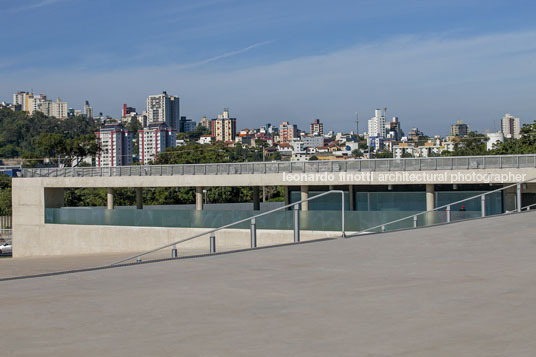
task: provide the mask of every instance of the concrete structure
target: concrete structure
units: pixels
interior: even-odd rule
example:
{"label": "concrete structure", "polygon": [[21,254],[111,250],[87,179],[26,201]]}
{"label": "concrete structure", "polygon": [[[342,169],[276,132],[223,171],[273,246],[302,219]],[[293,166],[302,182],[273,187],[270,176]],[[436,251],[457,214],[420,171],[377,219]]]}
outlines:
{"label": "concrete structure", "polygon": [[312,136],[306,136],[302,137],[302,141],[304,144],[305,148],[312,148],[323,147],[325,142],[323,136],[320,136],[314,135]]}
{"label": "concrete structure", "polygon": [[229,108],[224,108],[223,114],[219,114],[217,119],[211,119],[211,132],[216,141],[230,142],[234,142],[236,137],[236,118],[229,118]]}
{"label": "concrete structure", "polygon": [[297,125],[293,124],[288,123],[290,122],[284,121],[279,127],[279,141],[282,143],[288,143],[292,141],[294,139],[299,137],[299,133],[298,130]]}
{"label": "concrete structure", "polygon": [[495,133],[486,133],[486,135],[489,139],[486,143],[486,147],[488,151],[493,149],[493,146],[497,144],[505,142],[504,141],[504,136],[502,132],[499,132]]}
{"label": "concrete structure", "polygon": [[164,123],[152,123],[147,127],[138,131],[139,158],[141,163],[146,164],[157,159],[159,153],[164,152],[169,147],[176,147],[176,130],[171,129]]}
{"label": "concrete structure", "polygon": [[147,124],[164,122],[172,129],[179,130],[180,110],[179,97],[173,96],[169,96],[165,90],[162,94],[152,95],[147,98]]}
{"label": "concrete structure", "polygon": [[[259,250],[241,253],[140,265],[39,278],[0,282],[2,350],[6,356],[121,356],[126,355],[167,356],[410,356],[414,357],[491,356],[532,356],[535,348],[536,316],[532,302],[536,300],[535,274],[534,212],[425,229]],[[0,273],[14,269],[21,276],[33,266],[51,266],[53,259],[0,260]],[[70,268],[75,262],[86,262],[81,268],[105,265],[115,258],[78,257],[74,262],[58,259]]]}
{"label": "concrete structure", "polygon": [[55,102],[49,100],[42,102],[39,106],[39,111],[43,112],[46,116],[50,116],[59,119],[64,119],[68,117],[68,103],[61,101],[61,98],[57,98]]}
{"label": "concrete structure", "polygon": [[96,159],[96,163],[97,167],[113,167],[127,165],[131,164],[133,161],[133,133],[123,128],[121,124],[109,124],[96,133],[97,140],[100,145],[101,149],[98,153]]}
{"label": "concrete structure", "polygon": [[[144,236],[152,232],[160,232],[152,243],[159,242],[166,243],[179,235],[183,237],[196,231],[191,228],[154,228],[45,224],[45,208],[62,208],[64,199],[64,188],[75,187],[99,187],[108,188],[108,208],[113,209],[113,188],[132,187],[139,189],[146,187],[196,187],[197,210],[203,210],[203,188],[227,186],[247,186],[251,187],[270,186],[299,187],[301,199],[309,197],[309,191],[321,186],[345,190],[353,193],[352,185],[369,185],[384,186],[426,184],[426,204],[428,209],[435,207],[434,197],[435,185],[451,185],[482,184],[487,177],[489,184],[506,184],[536,177],[536,155],[521,156],[384,160],[356,160],[319,162],[287,163],[288,171],[283,170],[283,163],[182,165],[172,166],[136,166],[100,169],[83,168],[77,169],[24,169],[24,178],[13,179],[13,230],[18,244],[14,252],[15,257],[38,255],[77,254],[130,251],[138,245],[141,250],[149,245],[139,245],[139,241],[131,237],[136,232]],[[515,208],[516,194],[515,189],[505,193],[503,202],[506,210]],[[536,184],[529,183],[521,189],[524,194],[536,194]],[[32,174],[44,176],[55,171],[59,177],[31,177]],[[141,209],[144,203],[138,198],[136,206]],[[451,169],[442,168],[445,162],[450,162]],[[258,195],[258,189],[254,189],[254,206]],[[414,163],[419,163],[420,171],[415,171]],[[302,209],[307,210],[309,204],[303,204]],[[281,172],[273,172],[274,168],[281,168]],[[464,162],[463,166],[455,166],[459,162]],[[356,170],[357,164],[365,165]],[[90,175],[85,177],[78,174]]]}
{"label": "concrete structure", "polygon": [[311,135],[318,135],[322,136],[324,134],[323,127],[323,123],[321,123],[319,119],[315,119],[310,125],[310,131],[309,131]]}
{"label": "concrete structure", "polygon": [[[386,108],[382,110],[380,109],[375,109],[375,116],[368,121],[368,135],[371,137],[376,137],[381,138],[385,137],[386,119]],[[369,145],[370,147],[370,142]]]}
{"label": "concrete structure", "polygon": [[89,101],[86,100],[84,106],[83,114],[88,118],[93,118],[93,108],[90,106]]}
{"label": "concrete structure", "polygon": [[469,127],[466,123],[465,125],[462,120],[458,120],[455,124],[451,126],[451,131],[450,135],[453,136],[458,136],[463,137],[468,135],[469,131]]}
{"label": "concrete structure", "polygon": [[514,117],[508,112],[501,120],[501,130],[505,138],[513,138],[518,139],[521,137],[520,132],[521,128],[520,123],[520,118]]}
{"label": "concrete structure", "polygon": [[26,111],[29,106],[29,99],[30,93],[25,91],[20,91],[13,94],[13,105],[16,106],[20,106],[20,107],[22,111]]}

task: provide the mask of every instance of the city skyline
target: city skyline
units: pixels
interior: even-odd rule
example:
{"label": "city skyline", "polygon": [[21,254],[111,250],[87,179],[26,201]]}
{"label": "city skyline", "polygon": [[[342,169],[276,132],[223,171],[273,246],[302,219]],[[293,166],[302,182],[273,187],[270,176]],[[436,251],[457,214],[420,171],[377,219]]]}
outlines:
{"label": "city skyline", "polygon": [[[267,4],[238,1],[203,1],[194,3],[159,1],[161,7],[136,9],[136,0],[128,8],[116,2],[68,0],[5,3],[0,14],[4,39],[11,38],[12,48],[0,61],[0,100],[10,101],[13,91],[34,89],[34,93],[47,93],[51,99],[60,96],[74,107],[82,107],[84,100],[89,100],[95,111],[118,117],[123,103],[142,109],[147,96],[167,90],[181,98],[181,112],[198,121],[203,115],[212,116],[229,106],[243,127],[288,121],[305,129],[313,118],[319,118],[334,131],[350,131],[355,125],[355,112],[359,112],[362,132],[374,109],[388,106],[390,114],[398,116],[406,130],[416,127],[428,133],[445,135],[456,120],[462,120],[479,132],[499,130],[501,117],[509,111],[526,123],[535,120],[536,105],[531,98],[536,88],[534,63],[536,30],[529,20],[536,6],[527,1],[511,2],[454,1],[412,2],[402,5],[392,1],[374,2],[339,2],[337,7],[321,1]],[[124,16],[124,26],[116,26],[114,15]],[[143,20],[152,26],[139,26]],[[72,26],[72,31],[66,32],[64,26]],[[60,33],[63,41],[54,41]]]}

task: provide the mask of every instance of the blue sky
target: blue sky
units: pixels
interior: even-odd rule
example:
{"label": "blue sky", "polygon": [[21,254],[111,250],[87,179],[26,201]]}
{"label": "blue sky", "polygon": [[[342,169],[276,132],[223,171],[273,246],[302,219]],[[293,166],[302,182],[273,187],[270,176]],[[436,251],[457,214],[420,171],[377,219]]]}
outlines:
{"label": "blue sky", "polygon": [[12,92],[29,89],[69,101],[69,105],[79,109],[87,98],[97,111],[117,117],[124,102],[143,110],[146,96],[164,91],[181,97],[182,114],[198,121],[203,114],[213,118],[226,106],[239,121],[238,127],[255,127],[267,122],[278,123],[287,119],[305,129],[310,121],[318,116],[330,130],[348,130],[354,127],[354,112],[360,112],[361,132],[376,107],[388,107],[388,115],[399,115],[404,130],[417,126],[430,134],[447,134],[450,124],[461,118],[476,130],[497,130],[499,120],[506,111],[521,117],[524,123],[536,120],[536,1],[419,0],[285,1],[200,0],[196,1],[82,0],[0,0],[0,100],[12,101]]}

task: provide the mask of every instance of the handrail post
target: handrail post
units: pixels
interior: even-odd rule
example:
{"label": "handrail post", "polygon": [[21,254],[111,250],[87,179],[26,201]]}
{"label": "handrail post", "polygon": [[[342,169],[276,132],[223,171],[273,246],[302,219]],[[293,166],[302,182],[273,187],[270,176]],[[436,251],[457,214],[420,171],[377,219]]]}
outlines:
{"label": "handrail post", "polygon": [[251,235],[251,248],[256,248],[257,246],[256,226],[256,221],[254,217],[253,219],[251,219],[250,231]]}
{"label": "handrail post", "polygon": [[294,242],[296,243],[300,242],[300,223],[299,206],[297,203],[294,207]]}
{"label": "handrail post", "polygon": [[418,223],[418,219],[417,215],[414,215],[413,218],[413,228],[417,228]]}
{"label": "handrail post", "polygon": [[177,249],[176,245],[177,244],[173,245],[173,247],[171,251],[171,257],[173,258],[177,258],[178,254],[177,253]]}
{"label": "handrail post", "polygon": [[216,238],[214,233],[211,233],[210,238],[210,254],[212,254],[216,253]]}
{"label": "handrail post", "polygon": [[485,194],[481,196],[481,216],[484,217],[486,216],[486,196]]}
{"label": "handrail post", "polygon": [[449,223],[451,222],[451,207],[449,204],[446,209],[446,222]]}
{"label": "handrail post", "polygon": [[516,187],[517,195],[517,212],[521,212],[522,203],[521,188],[521,184],[518,183]]}

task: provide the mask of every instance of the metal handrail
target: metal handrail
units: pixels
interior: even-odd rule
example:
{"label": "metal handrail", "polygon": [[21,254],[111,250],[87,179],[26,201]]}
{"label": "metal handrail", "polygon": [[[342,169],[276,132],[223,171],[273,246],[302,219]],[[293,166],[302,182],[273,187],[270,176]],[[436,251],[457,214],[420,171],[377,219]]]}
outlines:
{"label": "metal handrail", "polygon": [[306,202],[334,193],[340,193],[342,198],[341,230],[341,237],[346,238],[344,217],[345,213],[345,204],[344,191],[340,190],[331,190],[312,197],[295,202],[269,211],[265,212],[243,219],[209,230],[184,239],[179,240],[151,250],[118,261],[111,264],[112,266],[131,260],[135,259],[139,260],[141,257],[172,246],[204,236],[214,233],[220,230],[234,226],[244,222],[255,220],[257,218],[273,213],[277,211],[284,210],[291,207],[295,207],[301,203]]}
{"label": "metal handrail", "polygon": [[[326,160],[299,162],[276,161],[266,162],[209,163],[191,164],[163,165],[139,165],[104,167],[45,168],[23,168],[23,177],[62,177],[140,176],[164,176],[184,175],[185,168],[189,167],[192,171],[191,175],[250,174],[265,174],[268,170],[273,173],[339,172],[350,171],[367,172],[404,171],[485,169],[518,168],[536,168],[536,154],[523,154],[521,155],[493,155],[408,158],[360,159],[334,160]],[[212,168],[217,165],[216,172],[207,174],[207,168]],[[524,163],[519,158],[528,158],[533,159]],[[505,159],[513,159],[506,165]],[[356,164],[355,167],[349,167],[348,164]],[[230,172],[234,166],[237,172]],[[175,172],[174,168],[183,172]],[[289,165],[288,169],[281,166]],[[310,172],[306,169],[315,169]]]}
{"label": "metal handrail", "polygon": [[532,207],[536,207],[536,203],[534,204],[528,205],[524,207],[521,208],[521,210],[525,210],[530,211]]}
{"label": "metal handrail", "polygon": [[[414,224],[413,228],[417,228],[417,220],[419,216],[432,212],[444,209],[447,211],[447,223],[451,223],[450,218],[450,207],[464,202],[479,198],[479,197],[484,198],[482,201],[482,216],[485,217],[485,196],[493,193],[503,191],[509,188],[514,187],[518,187],[517,194],[517,200],[516,204],[517,208],[517,212],[521,212],[522,209],[527,207],[521,207],[521,196],[520,185],[534,181],[536,177],[497,189],[480,194],[461,200],[457,201],[435,208],[431,210],[427,210],[416,214],[411,215],[395,220],[362,230],[352,236],[364,234],[373,234],[378,232],[369,232],[379,228],[383,231],[386,226],[413,218],[414,220]],[[536,206],[535,204],[530,206]]]}

